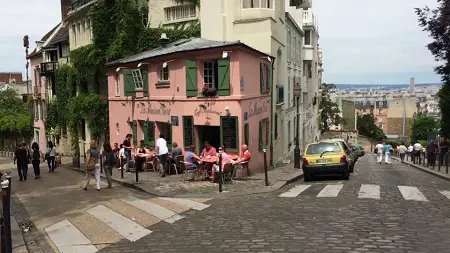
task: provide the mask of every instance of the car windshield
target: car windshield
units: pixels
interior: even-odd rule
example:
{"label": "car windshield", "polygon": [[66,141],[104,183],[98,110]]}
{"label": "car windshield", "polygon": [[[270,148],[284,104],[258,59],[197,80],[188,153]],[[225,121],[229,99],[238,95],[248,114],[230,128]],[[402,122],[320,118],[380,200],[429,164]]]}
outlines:
{"label": "car windshield", "polygon": [[321,142],[321,143],[310,144],[307,149],[306,152],[306,154],[313,154],[332,153],[336,153],[340,152],[340,148],[338,144],[330,142],[330,143],[325,142]]}

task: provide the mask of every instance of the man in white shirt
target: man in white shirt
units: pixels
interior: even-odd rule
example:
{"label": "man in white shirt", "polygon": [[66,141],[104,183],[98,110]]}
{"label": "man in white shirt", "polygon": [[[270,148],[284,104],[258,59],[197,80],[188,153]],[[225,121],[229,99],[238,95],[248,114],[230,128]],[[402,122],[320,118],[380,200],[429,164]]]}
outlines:
{"label": "man in white shirt", "polygon": [[167,142],[166,142],[164,133],[162,133],[158,136],[161,137],[157,140],[156,145],[156,152],[158,155],[159,160],[162,166],[162,172],[161,170],[162,175],[160,176],[164,177],[166,176],[168,157],[168,151]]}
{"label": "man in white shirt", "polygon": [[375,149],[376,147],[377,155],[377,161],[380,165],[381,164],[383,157],[384,146],[381,141],[376,145]]}
{"label": "man in white shirt", "polygon": [[402,163],[404,163],[404,160],[407,149],[405,145],[404,144],[403,142],[399,147],[398,145],[398,150],[400,157]]}
{"label": "man in white shirt", "polygon": [[416,142],[413,146],[413,163],[417,163],[415,162],[418,161],[420,165],[421,161],[421,158],[420,153],[421,155],[422,145],[420,143]]}

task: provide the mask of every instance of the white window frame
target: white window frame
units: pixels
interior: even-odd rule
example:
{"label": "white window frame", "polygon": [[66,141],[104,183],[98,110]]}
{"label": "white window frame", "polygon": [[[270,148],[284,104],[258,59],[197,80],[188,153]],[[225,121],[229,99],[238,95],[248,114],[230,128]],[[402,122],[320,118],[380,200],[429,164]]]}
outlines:
{"label": "white window frame", "polygon": [[197,10],[195,5],[193,4],[182,4],[184,5],[179,5],[165,8],[164,10],[166,22],[170,22],[187,19],[193,18],[197,17]]}
{"label": "white window frame", "polygon": [[159,76],[159,81],[162,82],[168,82],[170,81],[170,77],[169,66],[164,67],[166,68],[161,67],[160,69]]}
{"label": "white window frame", "polygon": [[242,4],[241,5],[243,9],[274,9],[274,4],[273,0],[242,0]]}
{"label": "white window frame", "polygon": [[217,85],[215,83],[215,65],[218,63],[215,61],[204,61],[203,66],[203,84],[204,86],[208,85],[209,88],[216,88]]}
{"label": "white window frame", "polygon": [[115,94],[116,96],[120,96],[120,85],[119,81],[120,79],[120,75],[117,73],[115,73]]}
{"label": "white window frame", "polygon": [[142,74],[140,69],[133,69],[132,72],[133,80],[135,87],[136,90],[143,90],[144,87],[143,82]]}

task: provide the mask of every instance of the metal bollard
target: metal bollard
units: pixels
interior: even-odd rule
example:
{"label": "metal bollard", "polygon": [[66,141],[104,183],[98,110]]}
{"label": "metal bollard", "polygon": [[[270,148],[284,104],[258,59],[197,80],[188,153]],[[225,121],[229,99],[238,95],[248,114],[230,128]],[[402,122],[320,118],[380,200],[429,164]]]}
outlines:
{"label": "metal bollard", "polygon": [[121,176],[121,179],[125,178],[124,177],[124,171],[123,173],[124,165],[123,167],[124,164],[122,158],[120,160]]}
{"label": "metal bollard", "polygon": [[[219,186],[219,192],[222,192],[222,183],[223,185],[222,178],[222,151],[219,151],[219,166],[218,164],[219,168],[218,178]],[[215,172],[213,167],[213,172],[211,173],[215,173]]]}
{"label": "metal bollard", "polygon": [[264,164],[265,180],[265,186],[269,186],[268,171],[267,164],[266,153],[266,149],[263,149],[264,159]]}
{"label": "metal bollard", "polygon": [[0,217],[0,236],[1,234],[0,243],[0,247],[1,251],[0,252],[2,253],[6,253],[5,236],[4,221],[3,217]]}
{"label": "metal bollard", "polygon": [[5,246],[6,252],[8,253],[12,252],[11,227],[11,223],[10,216],[11,215],[10,210],[10,197],[8,193],[10,192],[8,188],[9,188],[9,184],[8,180],[5,180],[1,182],[2,191],[2,195],[3,213],[4,222]]}
{"label": "metal bollard", "polygon": [[[139,166],[136,166],[137,165],[137,161],[138,159],[135,159],[135,169],[136,174],[135,177],[136,177],[135,180],[137,185],[139,182],[139,169],[137,167]],[[141,162],[140,159],[139,160],[139,162]],[[165,165],[160,164],[163,166]]]}

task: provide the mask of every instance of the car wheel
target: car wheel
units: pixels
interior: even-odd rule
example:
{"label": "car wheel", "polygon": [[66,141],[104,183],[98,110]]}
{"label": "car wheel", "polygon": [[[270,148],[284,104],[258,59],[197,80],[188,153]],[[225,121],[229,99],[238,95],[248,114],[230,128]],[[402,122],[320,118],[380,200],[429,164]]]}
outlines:
{"label": "car wheel", "polygon": [[349,180],[350,176],[350,172],[348,171],[346,172],[344,172],[343,177],[344,180]]}

